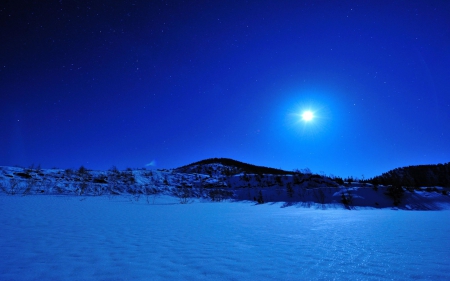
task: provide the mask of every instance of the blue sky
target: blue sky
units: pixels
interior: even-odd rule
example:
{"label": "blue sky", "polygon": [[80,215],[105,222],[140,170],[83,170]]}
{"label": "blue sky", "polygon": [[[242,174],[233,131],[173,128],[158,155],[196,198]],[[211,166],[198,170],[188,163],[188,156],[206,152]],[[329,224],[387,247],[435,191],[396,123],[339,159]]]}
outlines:
{"label": "blue sky", "polygon": [[[253,164],[290,170],[309,167],[313,172],[343,176],[370,177],[400,166],[449,162],[450,156],[450,81],[448,77],[450,61],[450,1],[416,1],[159,1],[128,1],[113,3],[106,1],[59,1],[43,4],[15,1],[0,5],[1,31],[0,81],[2,102],[0,106],[0,127],[4,133],[0,139],[0,165],[40,165],[44,167],[107,169],[113,166],[139,168],[153,161],[156,168],[173,168],[210,157],[226,157]],[[314,111],[316,118],[307,123],[300,120],[301,112],[306,109]]]}

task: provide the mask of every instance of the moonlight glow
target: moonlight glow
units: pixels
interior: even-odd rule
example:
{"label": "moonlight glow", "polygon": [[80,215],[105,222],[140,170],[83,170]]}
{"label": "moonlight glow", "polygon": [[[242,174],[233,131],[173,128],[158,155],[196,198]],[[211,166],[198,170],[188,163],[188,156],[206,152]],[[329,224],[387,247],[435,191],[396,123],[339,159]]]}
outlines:
{"label": "moonlight glow", "polygon": [[307,122],[311,121],[314,117],[313,113],[310,111],[307,111],[303,112],[302,116],[302,120],[303,120]]}

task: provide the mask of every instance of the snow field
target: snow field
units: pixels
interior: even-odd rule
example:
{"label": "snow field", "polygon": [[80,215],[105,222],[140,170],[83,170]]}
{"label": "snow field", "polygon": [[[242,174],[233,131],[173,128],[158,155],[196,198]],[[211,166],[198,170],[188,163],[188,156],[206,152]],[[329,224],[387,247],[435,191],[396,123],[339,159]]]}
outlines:
{"label": "snow field", "polygon": [[333,280],[450,280],[450,244],[448,238],[450,231],[450,211],[436,211],[352,210],[333,209],[323,210],[292,207],[281,208],[282,203],[257,205],[248,202],[234,203],[211,203],[197,202],[181,205],[172,197],[157,198],[154,205],[141,200],[137,202],[122,196],[111,199],[106,197],[44,196],[12,196],[0,195],[0,280]]}

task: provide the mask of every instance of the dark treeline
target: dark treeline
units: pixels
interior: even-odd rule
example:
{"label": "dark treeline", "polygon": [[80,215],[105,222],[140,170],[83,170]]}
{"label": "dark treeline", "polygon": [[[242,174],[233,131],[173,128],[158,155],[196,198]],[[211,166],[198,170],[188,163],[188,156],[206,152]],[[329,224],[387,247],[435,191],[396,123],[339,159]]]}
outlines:
{"label": "dark treeline", "polygon": [[395,169],[382,174],[381,175],[365,181],[375,184],[416,187],[430,187],[435,186],[450,187],[450,162],[445,164],[429,165],[421,165],[404,167]]}

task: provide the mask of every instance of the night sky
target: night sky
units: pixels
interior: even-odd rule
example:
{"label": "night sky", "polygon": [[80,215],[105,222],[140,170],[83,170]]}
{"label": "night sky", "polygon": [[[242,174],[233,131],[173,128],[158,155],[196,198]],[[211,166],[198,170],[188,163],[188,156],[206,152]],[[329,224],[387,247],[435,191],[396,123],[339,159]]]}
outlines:
{"label": "night sky", "polygon": [[[309,168],[311,172],[368,178],[401,166],[450,162],[450,1],[263,1],[75,1],[18,1],[0,3],[0,166],[39,164],[43,167],[107,169],[115,165],[119,168],[173,168],[211,157],[226,157],[253,164],[289,170]],[[315,117],[309,122],[301,119],[304,110],[310,110]]]}

